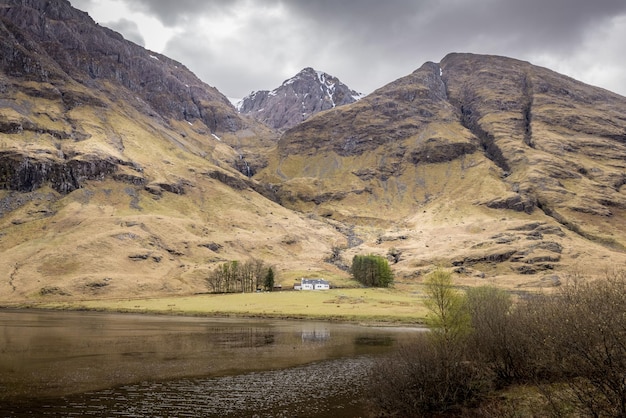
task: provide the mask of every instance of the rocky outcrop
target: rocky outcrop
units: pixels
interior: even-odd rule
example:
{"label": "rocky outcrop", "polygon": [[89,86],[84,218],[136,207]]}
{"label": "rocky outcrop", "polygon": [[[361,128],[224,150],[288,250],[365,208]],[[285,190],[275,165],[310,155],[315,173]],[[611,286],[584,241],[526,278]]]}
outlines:
{"label": "rocky outcrop", "polygon": [[[33,156],[11,151],[0,151],[0,189],[24,192],[31,192],[47,184],[53,189],[60,193],[65,194],[80,188],[88,180],[101,180],[107,177],[112,177],[125,182],[141,186],[145,181],[142,175],[142,169],[134,164],[108,157],[104,158],[93,155],[83,155],[68,159],[55,158],[51,156]],[[121,166],[129,167],[136,175],[116,176]]]}
{"label": "rocky outcrop", "polygon": [[[563,231],[556,227],[537,222],[526,224],[491,237],[489,241],[478,243],[461,259],[452,260],[452,266],[465,268],[481,264],[496,264],[509,263],[510,269],[518,274],[529,275],[549,270],[553,270],[561,260],[563,249],[562,244],[551,239],[558,237],[564,237]],[[544,235],[551,235],[550,240],[544,239]]]}
{"label": "rocky outcrop", "polygon": [[262,122],[275,129],[286,130],[298,124],[319,112],[355,102],[361,95],[344,84],[335,77],[323,72],[309,68],[305,68],[294,77],[286,81],[279,87],[271,91],[266,90],[254,92],[242,99],[238,106],[240,113],[250,116]]}

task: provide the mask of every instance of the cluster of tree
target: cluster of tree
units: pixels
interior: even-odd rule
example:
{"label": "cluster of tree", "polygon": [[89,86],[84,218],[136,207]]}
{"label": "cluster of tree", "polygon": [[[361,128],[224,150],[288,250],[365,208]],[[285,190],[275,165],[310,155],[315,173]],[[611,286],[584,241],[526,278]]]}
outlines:
{"label": "cluster of tree", "polygon": [[388,287],[393,281],[393,274],[389,266],[387,259],[381,256],[373,255],[355,255],[353,258],[351,268],[351,273],[354,279],[366,286],[375,287]]}
{"label": "cluster of tree", "polygon": [[373,407],[380,416],[520,416],[519,406],[492,394],[497,390],[516,385],[532,385],[542,402],[532,403],[527,414],[534,416],[567,416],[626,417],[626,273],[614,273],[605,279],[590,282],[577,278],[554,294],[530,297],[515,303],[507,292],[491,287],[481,287],[462,292],[453,287],[449,273],[439,270],[430,276],[426,282],[429,332],[422,335],[410,346],[403,347],[390,357],[379,362],[371,374],[371,398]]}
{"label": "cluster of tree", "polygon": [[212,292],[217,293],[254,292],[263,289],[269,291],[273,290],[275,277],[273,268],[260,260],[253,259],[242,263],[238,261],[225,262],[212,271],[207,278],[207,285]]}

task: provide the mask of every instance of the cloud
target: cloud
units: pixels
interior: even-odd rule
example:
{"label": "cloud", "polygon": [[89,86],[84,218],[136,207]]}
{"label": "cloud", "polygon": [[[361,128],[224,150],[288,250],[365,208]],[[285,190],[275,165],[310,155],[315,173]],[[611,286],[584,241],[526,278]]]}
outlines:
{"label": "cloud", "polygon": [[[254,3],[238,0],[179,0],[175,1],[167,0],[128,0],[127,3],[131,9],[148,14],[155,15],[165,26],[174,27],[183,24],[185,24],[199,16],[211,16],[215,18],[219,18],[225,14],[229,14],[231,9],[237,8],[241,7],[242,3],[248,3],[251,8]],[[266,3],[274,3],[272,0]]]}
{"label": "cloud", "polygon": [[145,41],[136,22],[131,21],[124,18],[114,22],[109,22],[105,25],[109,28],[113,30],[123,34],[126,39],[131,41],[145,48]]}
{"label": "cloud", "polygon": [[[449,52],[471,52],[503,55],[526,60],[626,94],[626,68],[620,60],[624,55],[626,4],[623,0],[527,0],[523,2],[508,0],[314,0],[177,0],[116,0],[124,2],[130,11],[158,20],[170,32],[161,52],[185,64],[202,79],[232,97],[240,97],[254,90],[274,88],[304,67],[310,66],[333,74],[354,89],[367,93],[413,71],[426,61],[439,61]],[[151,35],[139,25],[146,43],[161,33]],[[78,0],[86,4],[112,0]]]}

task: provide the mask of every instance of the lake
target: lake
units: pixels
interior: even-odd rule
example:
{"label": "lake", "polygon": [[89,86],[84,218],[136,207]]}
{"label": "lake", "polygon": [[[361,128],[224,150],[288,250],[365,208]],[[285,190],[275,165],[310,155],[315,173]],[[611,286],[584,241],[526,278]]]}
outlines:
{"label": "lake", "polygon": [[371,327],[334,323],[253,319],[231,319],[74,312],[22,311],[0,310],[0,416],[19,416],[196,417],[331,417],[335,416],[352,417],[364,416],[363,392],[365,378],[376,356],[383,355],[414,336],[416,329]]}

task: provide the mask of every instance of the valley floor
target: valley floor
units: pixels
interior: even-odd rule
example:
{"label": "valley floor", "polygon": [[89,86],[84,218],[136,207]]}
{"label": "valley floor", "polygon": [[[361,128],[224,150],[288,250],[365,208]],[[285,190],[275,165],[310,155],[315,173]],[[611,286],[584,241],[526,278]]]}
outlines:
{"label": "valley floor", "polygon": [[4,305],[9,307],[63,310],[88,310],[133,313],[143,313],[200,316],[225,316],[292,319],[306,319],[354,322],[376,324],[420,325],[426,313],[422,301],[422,296],[416,292],[409,293],[393,289],[356,288],[351,289],[333,289],[326,291],[285,291],[227,294],[208,294],[179,297],[168,297],[144,299],[120,299],[98,300],[29,302],[20,305],[14,304]]}

